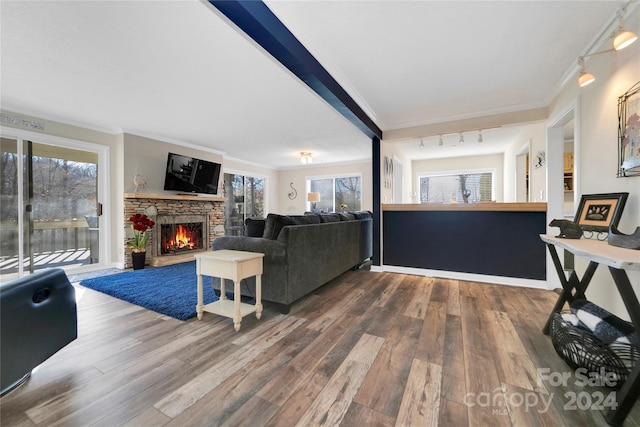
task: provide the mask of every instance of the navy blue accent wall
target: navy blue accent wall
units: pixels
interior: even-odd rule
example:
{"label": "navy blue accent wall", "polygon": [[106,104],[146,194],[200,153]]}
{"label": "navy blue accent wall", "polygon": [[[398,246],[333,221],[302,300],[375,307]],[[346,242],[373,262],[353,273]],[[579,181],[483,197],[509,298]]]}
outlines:
{"label": "navy blue accent wall", "polygon": [[546,232],[546,212],[446,211],[385,211],[383,221],[384,265],[397,266],[529,279],[546,280],[546,247],[538,235]]}

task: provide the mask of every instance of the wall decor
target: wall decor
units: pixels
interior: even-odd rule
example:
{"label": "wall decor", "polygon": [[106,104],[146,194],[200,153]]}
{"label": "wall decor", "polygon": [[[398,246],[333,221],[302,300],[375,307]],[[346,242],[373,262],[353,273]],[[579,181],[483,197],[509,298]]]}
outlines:
{"label": "wall decor", "polygon": [[619,122],[618,131],[618,177],[640,176],[640,81],[634,85],[624,94],[618,98],[618,118]]}
{"label": "wall decor", "polygon": [[297,191],[293,186],[293,182],[291,182],[290,185],[291,189],[288,193],[288,198],[292,200],[294,200],[297,196]]}
{"label": "wall decor", "polygon": [[534,168],[538,168],[542,167],[545,163],[546,159],[546,155],[545,151],[539,151],[536,155],[534,161]]}
{"label": "wall decor", "polygon": [[384,160],[384,187],[388,189],[392,188],[393,170],[393,160],[385,155]]}
{"label": "wall decor", "polygon": [[574,221],[585,231],[608,232],[611,225],[617,227],[629,193],[622,193],[595,194],[587,195],[582,195],[580,203],[578,207]]}

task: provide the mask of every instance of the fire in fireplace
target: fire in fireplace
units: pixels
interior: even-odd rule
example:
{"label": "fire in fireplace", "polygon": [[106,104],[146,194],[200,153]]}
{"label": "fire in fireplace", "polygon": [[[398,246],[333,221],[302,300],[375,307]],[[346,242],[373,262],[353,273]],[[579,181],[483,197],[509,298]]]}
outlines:
{"label": "fire in fireplace", "polygon": [[178,253],[196,250],[200,250],[204,248],[203,239],[203,223],[184,223],[182,224],[165,224],[161,225],[161,255]]}
{"label": "fire in fireplace", "polygon": [[205,215],[159,215],[157,218],[154,238],[156,243],[156,256],[167,256],[176,255],[189,252],[206,250],[208,246],[208,217]]}

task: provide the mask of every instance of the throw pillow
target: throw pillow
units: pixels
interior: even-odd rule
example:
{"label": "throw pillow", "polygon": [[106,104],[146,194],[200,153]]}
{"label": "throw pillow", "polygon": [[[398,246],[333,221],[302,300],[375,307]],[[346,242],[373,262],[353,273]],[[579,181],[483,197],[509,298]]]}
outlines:
{"label": "throw pillow", "polygon": [[264,233],[265,226],[266,220],[263,218],[247,218],[245,221],[245,235],[249,237],[263,237]]}
{"label": "throw pillow", "polygon": [[287,216],[276,214],[268,214],[266,219],[264,233],[263,238],[267,239],[276,240],[278,237],[283,227],[289,225],[295,225],[294,220]]}
{"label": "throw pillow", "polygon": [[341,221],[350,221],[355,220],[355,216],[353,214],[349,213],[338,213],[339,217]]}
{"label": "throw pillow", "polygon": [[335,222],[339,222],[340,220],[340,216],[336,213],[328,213],[326,214],[321,214],[320,217],[322,223]]}
{"label": "throw pillow", "polygon": [[294,223],[298,225],[319,224],[320,222],[320,218],[316,215],[291,215],[290,217],[294,222]]}

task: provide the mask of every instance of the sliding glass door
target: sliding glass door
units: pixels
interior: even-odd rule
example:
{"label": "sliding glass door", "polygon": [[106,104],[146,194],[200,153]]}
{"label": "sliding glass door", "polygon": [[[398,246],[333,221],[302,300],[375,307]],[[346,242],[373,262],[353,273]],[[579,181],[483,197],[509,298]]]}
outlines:
{"label": "sliding glass door", "polygon": [[40,269],[54,267],[75,267],[100,263],[100,238],[98,217],[101,213],[101,206],[98,202],[98,153],[90,151],[14,138],[2,137],[1,142],[1,156],[0,173],[2,178],[0,192],[0,274],[5,275],[22,274]]}
{"label": "sliding glass door", "polygon": [[224,173],[224,180],[225,208],[225,235],[242,235],[244,228],[244,219],[251,217],[264,217],[264,201],[265,179],[238,174],[228,173]]}

